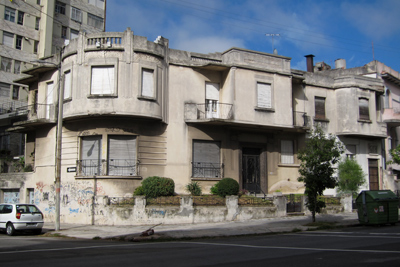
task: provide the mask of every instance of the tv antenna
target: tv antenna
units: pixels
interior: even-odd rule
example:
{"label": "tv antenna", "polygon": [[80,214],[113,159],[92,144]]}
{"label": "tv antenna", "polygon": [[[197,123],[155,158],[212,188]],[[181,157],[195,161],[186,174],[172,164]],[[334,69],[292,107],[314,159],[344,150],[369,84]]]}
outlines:
{"label": "tv antenna", "polygon": [[278,37],[281,35],[279,34],[272,33],[268,33],[264,35],[269,36],[272,38],[272,51],[274,51],[274,37]]}

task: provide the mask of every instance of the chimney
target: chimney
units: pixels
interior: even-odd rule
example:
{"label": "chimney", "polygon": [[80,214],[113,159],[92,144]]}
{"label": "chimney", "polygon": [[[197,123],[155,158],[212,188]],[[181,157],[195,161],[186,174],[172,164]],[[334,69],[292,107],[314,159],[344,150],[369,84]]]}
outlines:
{"label": "chimney", "polygon": [[335,68],[338,69],[346,69],[346,60],[344,59],[338,59],[336,60],[335,61]]}
{"label": "chimney", "polygon": [[307,55],[305,56],[307,60],[307,72],[314,72],[313,60],[313,56],[314,58],[315,56],[311,54],[309,55]]}

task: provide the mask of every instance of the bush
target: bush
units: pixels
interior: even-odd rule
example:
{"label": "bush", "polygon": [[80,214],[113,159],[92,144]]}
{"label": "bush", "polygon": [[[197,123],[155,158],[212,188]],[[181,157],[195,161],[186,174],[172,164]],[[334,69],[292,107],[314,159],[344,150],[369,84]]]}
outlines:
{"label": "bush", "polygon": [[143,188],[143,186],[138,186],[134,191],[133,195],[139,196],[141,195],[145,195]]}
{"label": "bush", "polygon": [[366,176],[361,167],[356,160],[352,159],[347,159],[339,163],[338,168],[338,179],[337,186],[339,194],[348,193],[352,194],[354,199],[356,197],[360,187],[365,184],[365,176]]}
{"label": "bush", "polygon": [[155,198],[161,196],[173,196],[175,191],[175,185],[173,180],[169,178],[163,177],[153,176],[147,178],[142,181],[142,184],[144,195],[149,198]]}
{"label": "bush", "polygon": [[224,197],[228,195],[238,195],[239,191],[239,183],[235,180],[231,178],[224,178],[221,180],[215,185],[217,189],[217,194],[222,197]]}
{"label": "bush", "polygon": [[217,183],[211,187],[210,190],[211,194],[216,195],[218,195],[218,183]]}
{"label": "bush", "polygon": [[191,182],[190,183],[186,185],[186,190],[190,192],[191,194],[191,195],[195,196],[199,196],[202,194],[202,190],[201,187],[198,182],[193,181]]}

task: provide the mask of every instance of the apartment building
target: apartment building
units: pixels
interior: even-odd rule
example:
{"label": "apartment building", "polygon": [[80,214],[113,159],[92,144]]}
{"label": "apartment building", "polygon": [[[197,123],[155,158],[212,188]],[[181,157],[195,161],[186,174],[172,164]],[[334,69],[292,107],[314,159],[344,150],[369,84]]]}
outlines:
{"label": "apartment building", "polygon": [[61,143],[61,222],[95,223],[107,214],[94,214],[93,208],[102,196],[109,198],[130,197],[145,177],[157,175],[174,178],[177,194],[187,194],[185,187],[191,181],[198,181],[206,194],[219,179],[230,177],[238,181],[241,188],[261,195],[280,191],[284,193],[302,193],[305,186],[297,181],[299,164],[297,151],[304,146],[308,131],[318,124],[328,133],[334,133],[346,146],[346,155],[358,159],[369,178],[368,188],[384,188],[382,171],[383,162],[382,145],[387,137],[387,125],[382,118],[382,107],[379,103],[385,93],[382,79],[340,68],[329,71],[313,72],[313,64],[308,72],[291,69],[289,57],[238,48],[232,48],[221,53],[203,54],[171,49],[167,38],[160,37],[153,42],[135,34],[129,28],[123,33],[81,33],[58,54],[48,59],[56,65],[61,61],[60,74],[58,68],[49,64],[40,64],[23,72],[28,76],[18,81],[29,88],[28,101],[30,108],[26,119],[15,123],[10,130],[26,134],[26,164],[32,165],[32,172],[20,173],[4,187],[2,193],[12,190],[19,193],[19,200],[37,204],[44,212],[47,221],[54,220],[55,174],[57,134],[57,109],[59,85],[62,93],[63,123]]}
{"label": "apartment building", "polygon": [[17,81],[26,76],[21,72],[32,67],[32,62],[49,57],[55,53],[59,53],[63,46],[73,39],[77,37],[80,31],[91,33],[104,31],[105,23],[105,0],[73,0],[69,1],[43,0],[0,0],[0,108],[0,151],[1,173],[16,171],[14,157],[22,156],[24,148],[24,135],[8,133],[4,130],[17,121],[26,119],[28,92],[27,86]]}

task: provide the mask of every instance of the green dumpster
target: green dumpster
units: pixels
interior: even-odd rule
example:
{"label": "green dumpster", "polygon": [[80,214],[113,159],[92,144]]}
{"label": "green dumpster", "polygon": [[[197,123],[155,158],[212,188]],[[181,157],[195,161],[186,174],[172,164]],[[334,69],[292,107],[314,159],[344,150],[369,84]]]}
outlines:
{"label": "green dumpster", "polygon": [[392,191],[388,190],[372,190],[368,191],[363,191],[357,196],[356,202],[358,213],[358,219],[361,224],[375,225],[386,224],[394,224],[399,221],[398,215],[399,209],[399,199]]}

